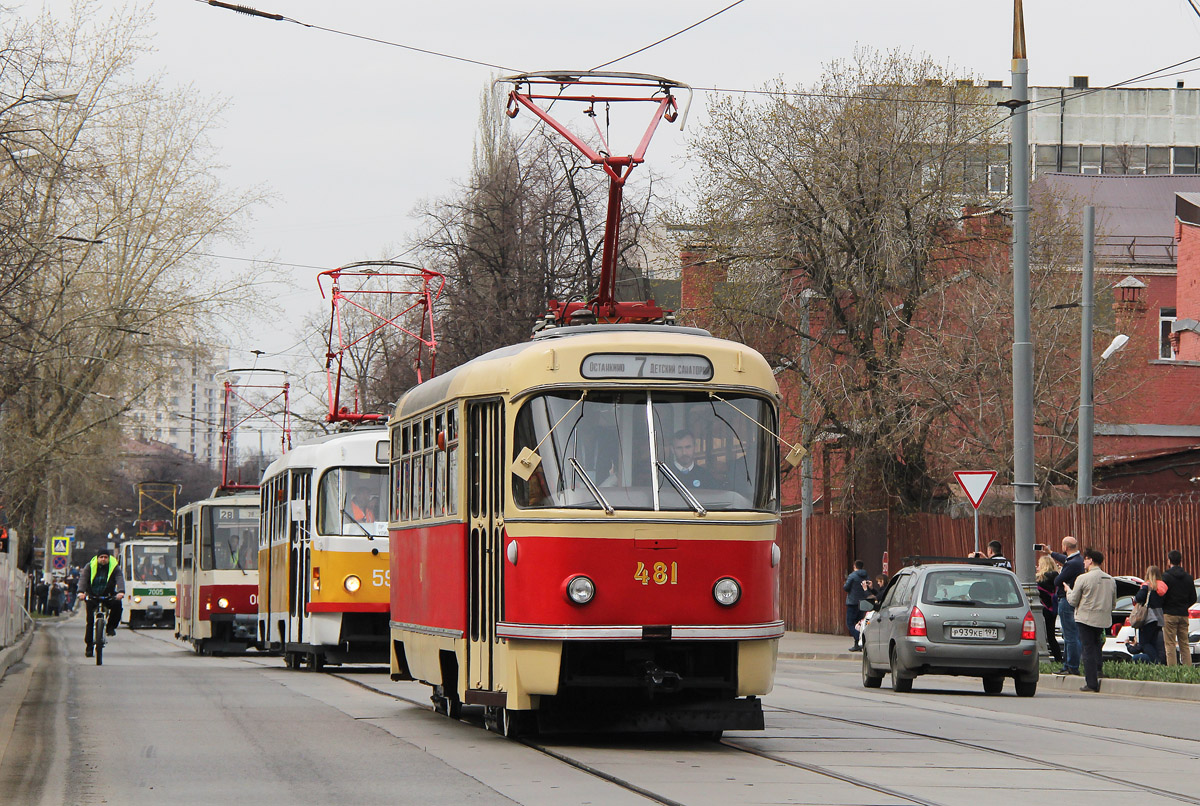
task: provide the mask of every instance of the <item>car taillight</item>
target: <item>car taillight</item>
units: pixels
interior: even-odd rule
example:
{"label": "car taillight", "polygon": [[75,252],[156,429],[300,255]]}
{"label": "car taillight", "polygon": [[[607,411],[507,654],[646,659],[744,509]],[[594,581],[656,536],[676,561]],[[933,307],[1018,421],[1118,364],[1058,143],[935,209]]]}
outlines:
{"label": "car taillight", "polygon": [[927,631],[925,619],[922,613],[917,606],[913,606],[909,616],[908,627],[908,636],[927,636]]}
{"label": "car taillight", "polygon": [[1188,616],[1193,619],[1200,618],[1200,609],[1194,608],[1188,611]]}
{"label": "car taillight", "polygon": [[1027,611],[1023,621],[1021,639],[1024,640],[1036,640],[1036,625],[1031,611]]}

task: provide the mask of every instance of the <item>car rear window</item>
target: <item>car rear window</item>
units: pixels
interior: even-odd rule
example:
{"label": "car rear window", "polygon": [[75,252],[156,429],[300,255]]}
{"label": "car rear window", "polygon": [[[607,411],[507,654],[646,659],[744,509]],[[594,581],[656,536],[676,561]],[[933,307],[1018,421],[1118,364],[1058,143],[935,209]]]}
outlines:
{"label": "car rear window", "polygon": [[979,607],[1015,607],[1022,604],[1021,593],[1013,577],[1006,574],[993,573],[969,569],[956,570],[940,570],[931,572],[926,576],[922,601],[950,606]]}

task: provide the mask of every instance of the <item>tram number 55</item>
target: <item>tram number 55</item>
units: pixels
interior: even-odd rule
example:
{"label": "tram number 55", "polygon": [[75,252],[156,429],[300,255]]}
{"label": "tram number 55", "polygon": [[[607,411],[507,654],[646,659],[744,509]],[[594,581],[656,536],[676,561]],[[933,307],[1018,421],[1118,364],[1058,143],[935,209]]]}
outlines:
{"label": "tram number 55", "polygon": [[385,586],[390,588],[390,570],[376,569],[372,571],[372,585],[376,587]]}
{"label": "tram number 55", "polygon": [[647,587],[652,579],[656,585],[677,584],[678,572],[676,561],[671,563],[657,562],[653,564],[652,568],[647,568],[645,564],[639,561],[633,578]]}

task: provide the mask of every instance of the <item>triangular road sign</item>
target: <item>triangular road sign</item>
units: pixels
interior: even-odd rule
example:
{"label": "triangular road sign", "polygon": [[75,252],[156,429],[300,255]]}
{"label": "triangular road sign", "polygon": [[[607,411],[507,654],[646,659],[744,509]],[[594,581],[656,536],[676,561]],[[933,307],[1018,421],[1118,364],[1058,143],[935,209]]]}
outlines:
{"label": "triangular road sign", "polygon": [[973,507],[977,510],[997,475],[996,471],[955,471],[954,476],[966,494]]}

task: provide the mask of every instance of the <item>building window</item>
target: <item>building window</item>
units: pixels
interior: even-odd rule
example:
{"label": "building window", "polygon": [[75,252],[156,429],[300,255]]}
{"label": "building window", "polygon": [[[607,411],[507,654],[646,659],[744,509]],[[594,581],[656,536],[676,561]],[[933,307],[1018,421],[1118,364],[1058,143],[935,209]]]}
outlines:
{"label": "building window", "polygon": [[1087,175],[1096,175],[1101,173],[1101,164],[1102,146],[1082,146],[1080,155],[1081,169],[1081,173]]}
{"label": "building window", "polygon": [[1069,173],[1080,173],[1080,147],[1077,145],[1064,145],[1061,149],[1061,154],[1062,162],[1061,171]]}
{"label": "building window", "polygon": [[1045,173],[1058,171],[1059,153],[1058,147],[1054,145],[1036,145],[1036,163],[1035,174],[1038,175]]}
{"label": "building window", "polygon": [[1147,148],[1147,168],[1146,173],[1150,175],[1164,175],[1170,173],[1170,147],[1164,147],[1152,146]]}
{"label": "building window", "polygon": [[1192,174],[1196,173],[1196,148],[1189,146],[1177,146],[1172,148],[1172,156],[1173,162],[1172,169],[1172,173],[1179,174]]}
{"label": "building window", "polygon": [[1008,165],[989,165],[987,175],[987,192],[994,194],[1006,194],[1008,191]]}
{"label": "building window", "polygon": [[1170,340],[1171,328],[1177,317],[1175,308],[1160,308],[1159,321],[1159,332],[1160,336],[1159,351],[1159,358],[1162,360],[1176,360],[1176,355]]}

